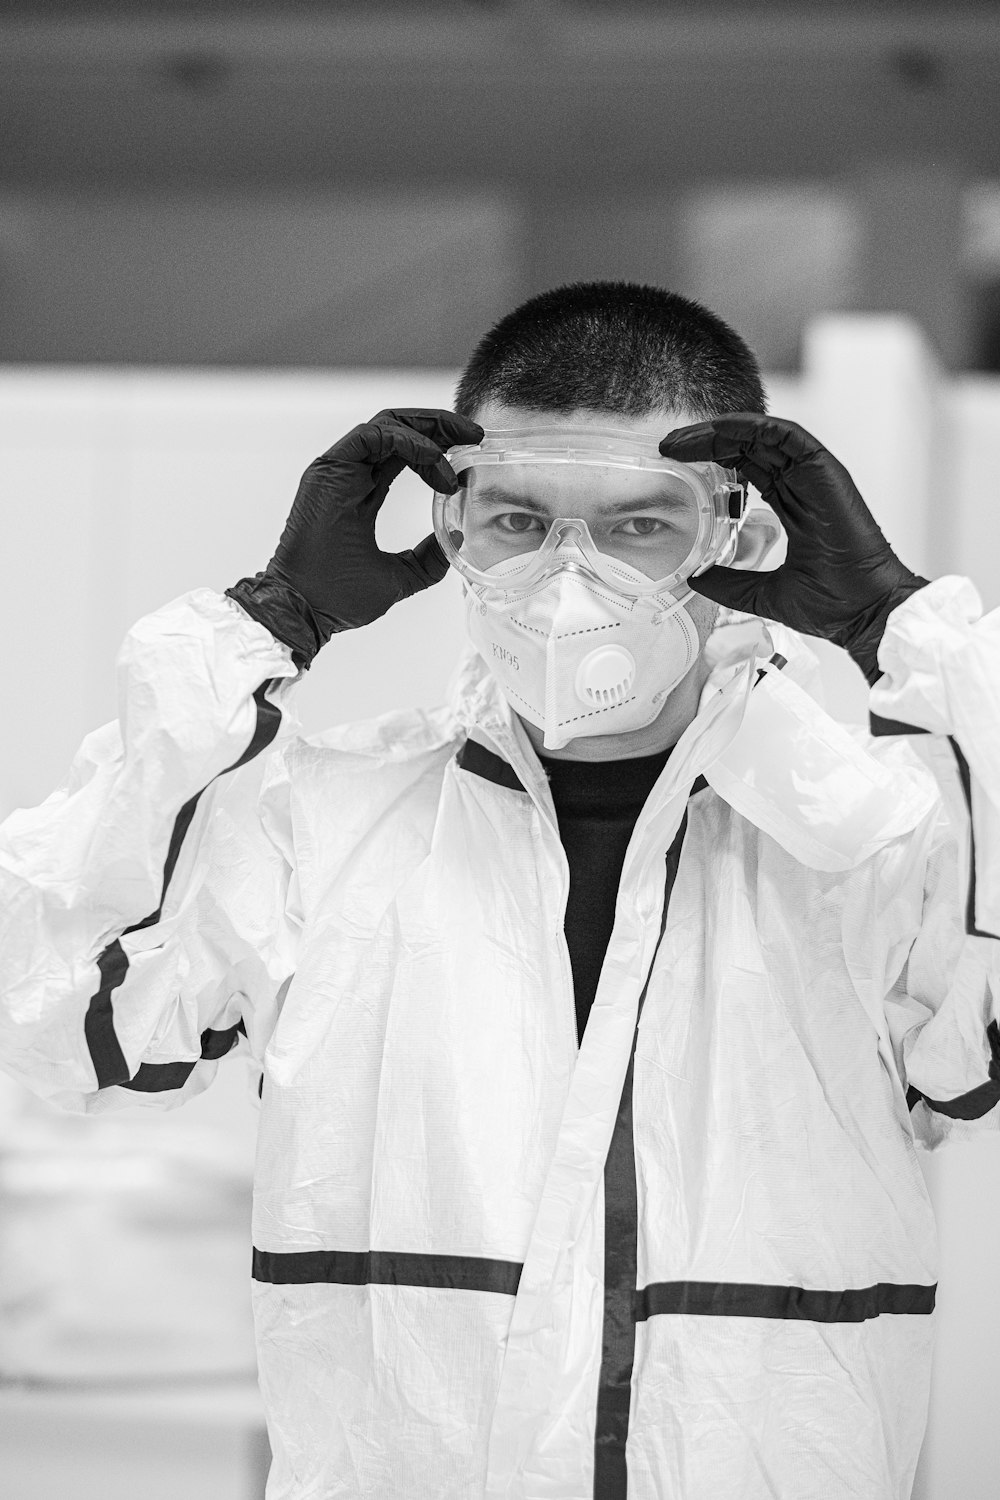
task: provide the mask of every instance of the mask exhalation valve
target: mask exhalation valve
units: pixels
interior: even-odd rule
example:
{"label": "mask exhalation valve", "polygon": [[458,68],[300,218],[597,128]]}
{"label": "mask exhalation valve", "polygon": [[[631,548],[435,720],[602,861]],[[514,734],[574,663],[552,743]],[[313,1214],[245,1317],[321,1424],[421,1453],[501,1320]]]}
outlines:
{"label": "mask exhalation valve", "polygon": [[636,671],[636,664],[630,652],[624,646],[607,644],[589,653],[580,664],[576,673],[575,688],[577,696],[583,703],[597,707],[609,707],[624,702],[632,688]]}

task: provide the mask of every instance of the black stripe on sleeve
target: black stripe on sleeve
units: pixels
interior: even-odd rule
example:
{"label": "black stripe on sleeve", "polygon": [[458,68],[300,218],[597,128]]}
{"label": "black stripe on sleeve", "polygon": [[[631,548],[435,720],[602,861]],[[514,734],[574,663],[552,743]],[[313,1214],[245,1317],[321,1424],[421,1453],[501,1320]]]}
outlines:
{"label": "black stripe on sleeve", "polygon": [[240,1032],[245,1035],[242,1021],[224,1030],[207,1029],[201,1035],[201,1048],[200,1059],[158,1064],[143,1063],[133,1077],[121,1086],[138,1092],[159,1092],[178,1089],[182,1087],[200,1060],[216,1060],[224,1056],[237,1044]]}
{"label": "black stripe on sleeve", "polygon": [[498,755],[472,739],[467,739],[458,752],[456,758],[457,763],[461,769],[509,789],[524,793],[525,789],[512,766]]}
{"label": "black stripe on sleeve", "polygon": [[636,1317],[640,1322],[655,1316],[675,1314],[734,1317],[753,1317],[828,1323],[860,1322],[887,1314],[931,1314],[935,1307],[936,1285],[878,1283],[867,1287],[836,1290],[815,1290],[792,1286],[682,1281],[649,1284],[636,1294]]}
{"label": "black stripe on sleeve", "polygon": [[359,1286],[380,1284],[493,1292],[512,1296],[516,1294],[522,1267],[520,1263],[486,1258],[452,1255],[373,1251],[358,1252],[327,1250],[300,1252],[268,1252],[254,1248],[252,1274],[257,1282],[283,1285],[329,1283]]}
{"label": "black stripe on sleeve", "polygon": [[907,1104],[911,1111],[922,1098],[930,1110],[955,1119],[970,1120],[982,1118],[1000,1102],[1000,1028],[994,1019],[987,1025],[986,1032],[992,1055],[988,1070],[989,1080],[950,1101],[936,1101],[923,1094],[911,1085],[907,1090]]}
{"label": "black stripe on sleeve", "polygon": [[624,1500],[627,1495],[626,1445],[628,1431],[635,1346],[635,1321],[637,1266],[637,1193],[632,1110],[632,1092],[637,1029],[655,961],[665,931],[668,909],[687,826],[687,810],[665,859],[665,886],[660,931],[640,998],[631,1054],[604,1171],[605,1215],[604,1312],[602,1354],[597,1397],[595,1437],[594,1496],[604,1500]]}
{"label": "black stripe on sleeve", "polygon": [[[911,1085],[906,1092],[907,1107],[912,1110],[921,1099],[935,1112],[952,1118],[968,1120],[981,1118],[1000,1102],[1000,1032],[995,1020],[986,1027],[992,1056],[988,1072],[988,1081],[950,1101],[933,1100]],[[965,756],[954,737],[948,736],[957,765],[969,820],[969,867],[964,922],[967,935],[996,939],[997,935],[980,930],[975,926],[976,871],[975,832],[972,815],[971,772]]]}
{"label": "black stripe on sleeve", "polygon": [[926,734],[931,732],[922,727],[911,725],[902,721],[898,721],[881,717],[869,710],[869,731],[873,737],[882,737],[900,735]]}
{"label": "black stripe on sleeve", "polygon": [[[117,937],[98,956],[99,987],[90,1000],[84,1020],[84,1030],[99,1089],[128,1083],[129,1068],[115,1032],[112,993],[124,983],[128,968],[128,957]],[[255,729],[247,748],[237,761],[218,774],[224,776],[251,761],[274,740],[281,723],[281,710],[266,700],[265,693],[277,679],[268,679],[258,687],[253,696],[257,711]],[[150,927],[161,919],[163,903],[186,834],[190,826],[198,802],[207,786],[185,803],[177,814],[165,861],[160,900],[157,910],[124,930],[121,936]]]}
{"label": "black stripe on sleeve", "polygon": [[969,818],[969,871],[965,917],[965,928],[968,935],[980,937],[998,938],[998,934],[982,931],[975,926],[976,871],[975,836],[972,813],[971,772],[965,756],[954,737],[947,736],[958,766],[960,780]]}

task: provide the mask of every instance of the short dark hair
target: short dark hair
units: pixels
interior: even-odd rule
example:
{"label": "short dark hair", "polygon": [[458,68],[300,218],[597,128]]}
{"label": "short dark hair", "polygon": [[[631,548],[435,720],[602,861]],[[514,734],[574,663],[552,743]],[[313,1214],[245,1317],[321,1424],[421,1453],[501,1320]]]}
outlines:
{"label": "short dark hair", "polygon": [[687,411],[702,421],[732,411],[766,412],[766,398],[756,358],[744,340],[718,316],[697,302],[658,287],[621,281],[574,282],[534,296],[501,319],[477,344],[459,380],[454,410],[471,417],[489,402],[564,415],[579,408],[609,411],[634,418],[655,410]]}

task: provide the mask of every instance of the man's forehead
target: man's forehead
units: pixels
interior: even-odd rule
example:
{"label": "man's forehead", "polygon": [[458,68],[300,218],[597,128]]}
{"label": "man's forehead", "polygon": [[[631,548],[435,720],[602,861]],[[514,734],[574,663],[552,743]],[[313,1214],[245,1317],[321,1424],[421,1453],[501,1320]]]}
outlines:
{"label": "man's forehead", "polygon": [[700,419],[686,411],[656,410],[637,416],[626,416],[619,412],[582,408],[565,413],[541,411],[495,402],[487,402],[475,413],[475,421],[488,430],[521,429],[531,430],[563,424],[598,430],[610,428],[633,431],[658,440],[675,428],[692,424]]}

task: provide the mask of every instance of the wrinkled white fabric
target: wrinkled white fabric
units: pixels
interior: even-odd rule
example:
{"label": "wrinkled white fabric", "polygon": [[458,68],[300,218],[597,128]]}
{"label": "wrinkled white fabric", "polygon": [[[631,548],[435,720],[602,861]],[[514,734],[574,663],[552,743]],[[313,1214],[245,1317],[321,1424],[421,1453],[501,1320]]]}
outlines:
{"label": "wrinkled white fabric", "polygon": [[[844,1293],[880,1286],[931,1288],[937,1279],[936,1226],[914,1150],[997,1127],[997,1108],[963,1121],[907,1099],[908,1086],[941,1104],[988,1084],[1000,944],[964,931],[970,828],[947,735],[959,741],[978,780],[1000,752],[1000,671],[963,580],[938,579],[891,615],[872,707],[888,718],[936,714],[930,735],[873,739],[862,726],[836,726],[815,699],[816,661],[804,640],[778,626],[724,614],[709,644],[713,677],[638,820],[625,860],[612,938],[581,1047],[562,925],[569,878],[545,774],[501,692],[471,648],[456,668],[447,703],[302,737],[295,724],[291,654],[228,598],[200,588],[138,622],[119,657],[120,720],[87,737],[63,786],[38,808],[16,811],[0,829],[0,1060],[36,1091],[73,1110],[177,1104],[208,1085],[219,1063],[200,1056],[204,1037],[243,1022],[263,1075],[253,1239],[263,1257],[367,1257],[363,1277],[254,1283],[259,1363],[274,1456],[268,1499],[588,1500],[595,1495],[595,1409],[603,1361],[606,1163],[635,1037],[632,1103],[638,1288],[720,1286]],[[926,1422],[934,1315],[894,1312],[845,1321],[654,1310],[636,1324],[627,1453],[629,1500],[907,1500]],[[186,1059],[194,1068],[180,1087],[145,1093],[98,1084],[85,1019],[116,939],[128,958],[109,1008],[130,1078]],[[405,1280],[407,1255],[516,1271],[516,1291]],[[457,763],[467,739],[494,752],[521,789]],[[687,810],[686,831],[661,939],[664,855]],[[974,827],[977,883],[994,890],[998,846]],[[281,718],[267,749],[232,771],[263,725]],[[172,842],[177,856],[158,920],[125,934],[157,911]],[[177,848],[178,815],[196,798],[190,821]]]}
{"label": "wrinkled white fabric", "polygon": [[872,691],[871,708],[876,714],[926,729],[936,736],[953,736],[964,753],[972,774],[972,799],[976,857],[976,926],[1000,936],[1000,736],[996,733],[1000,718],[1000,608],[983,617],[981,598],[969,579],[949,574],[914,595],[901,625],[899,610],[892,614],[879,649],[878,661],[884,675]]}

